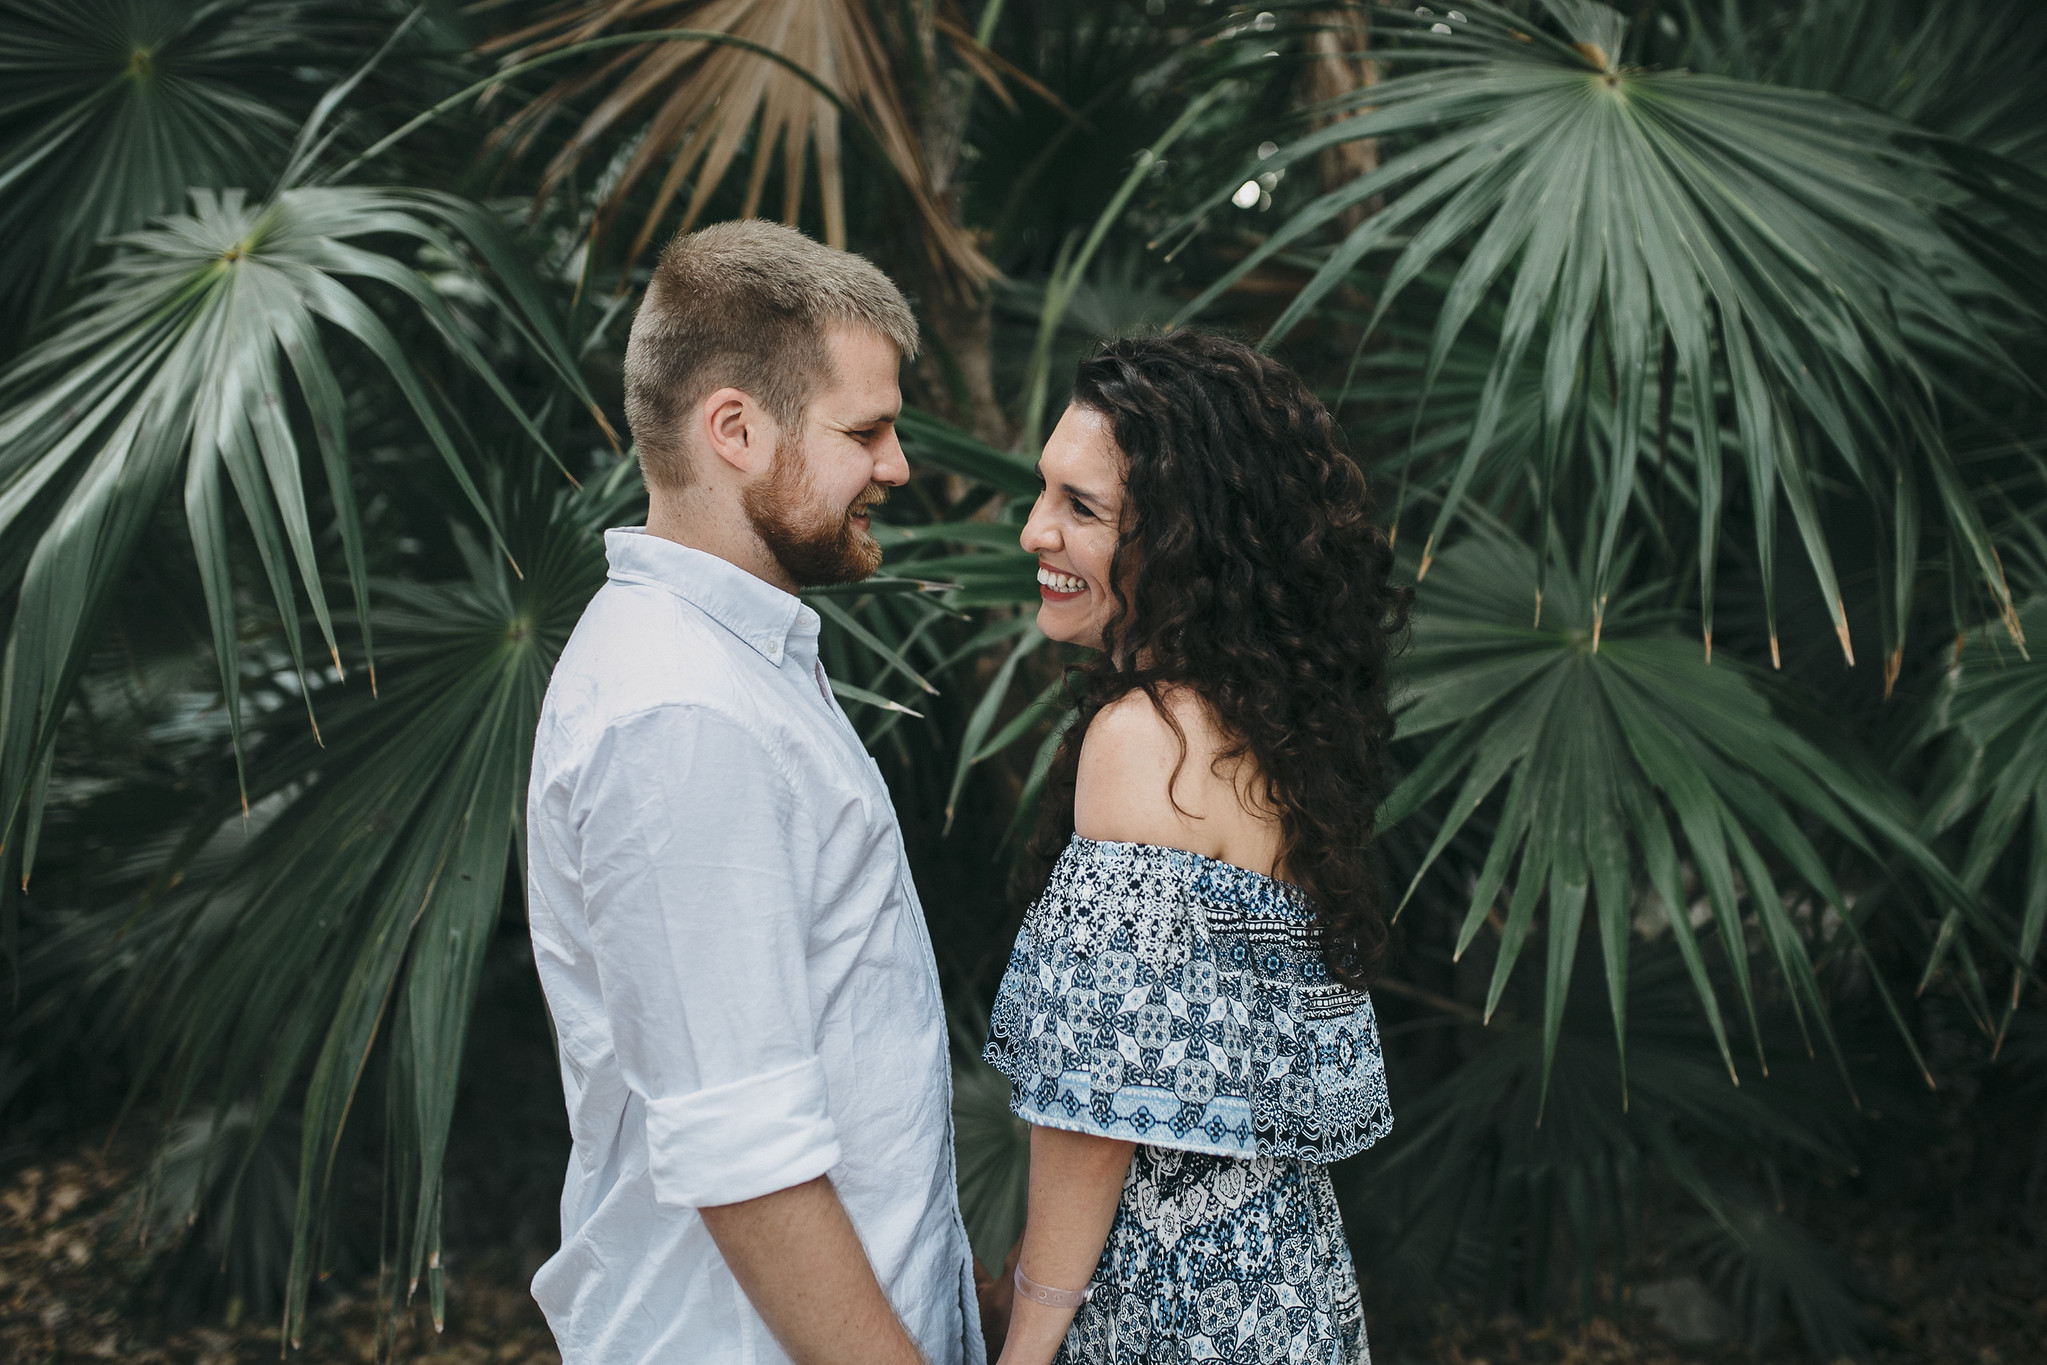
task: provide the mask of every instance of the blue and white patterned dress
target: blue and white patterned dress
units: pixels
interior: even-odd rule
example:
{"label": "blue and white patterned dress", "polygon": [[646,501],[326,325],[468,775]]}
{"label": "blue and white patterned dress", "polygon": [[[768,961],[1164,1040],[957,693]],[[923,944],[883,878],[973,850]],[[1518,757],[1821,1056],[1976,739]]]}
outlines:
{"label": "blue and white patterned dress", "polygon": [[996,1001],[985,1058],[1012,1080],[1012,1110],[1030,1123],[1139,1143],[1091,1290],[1056,1358],[1063,1365],[1203,1361],[1369,1365],[1356,1277],[1326,1165],[1377,1142],[1392,1126],[1383,1064],[1370,997],[1331,981],[1313,937],[1310,902],[1292,885],[1184,850],[1073,837],[1024,922]]}

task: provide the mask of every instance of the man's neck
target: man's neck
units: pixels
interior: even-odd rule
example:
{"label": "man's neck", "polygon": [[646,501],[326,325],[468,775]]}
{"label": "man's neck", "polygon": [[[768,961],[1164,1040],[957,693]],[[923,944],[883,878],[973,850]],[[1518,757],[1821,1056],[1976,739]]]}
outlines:
{"label": "man's neck", "polygon": [[767,548],[739,506],[719,506],[722,499],[700,496],[695,488],[673,492],[650,490],[646,533],[719,557],[792,596],[800,590]]}

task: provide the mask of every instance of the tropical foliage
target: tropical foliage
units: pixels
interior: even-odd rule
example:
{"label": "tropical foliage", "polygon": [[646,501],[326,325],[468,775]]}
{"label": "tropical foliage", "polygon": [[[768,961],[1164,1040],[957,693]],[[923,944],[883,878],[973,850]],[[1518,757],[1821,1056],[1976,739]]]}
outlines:
{"label": "tropical foliage", "polygon": [[[0,0],[0,208],[9,328],[0,339],[0,914],[18,986],[0,1053],[0,1113],[14,1142],[124,1108],[162,1126],[151,1245],[182,1247],[182,1283],[304,1317],[318,1274],[370,1248],[397,1296],[444,1297],[445,1158],[478,1003],[518,961],[525,751],[554,656],[603,573],[599,530],[639,515],[637,476],[616,432],[618,355],[650,249],[682,225],[769,210],[880,260],[912,292],[926,329],[902,430],[917,476],[888,505],[880,576],[816,595],[828,669],[896,793],[960,1040],[955,1109],[962,1191],[976,1250],[996,1261],[1019,1226],[1023,1143],[973,1045],[1015,924],[1007,874],[1062,727],[1062,652],[1033,629],[1033,562],[1015,543],[1071,360],[1098,336],[1167,323],[1231,327],[1276,349],[1317,383],[1350,434],[1418,591],[1383,838],[1400,950],[1379,994],[1401,1127],[1343,1173],[1360,1261],[1378,1294],[1583,1314],[1627,1291],[1650,1210],[1679,1210],[1653,1253],[1707,1276],[1763,1352],[1792,1336],[1826,1359],[1869,1348],[1868,1289],[1798,1216],[1810,1191],[1863,1178],[1898,1115],[1989,1062],[2039,1073],[2047,853],[2047,467],[2038,443],[2047,357],[2047,18],[2017,0],[1735,0],[1610,8],[1591,0],[1459,0],[1458,8],[1194,0],[406,5],[390,0],[144,0],[100,6]],[[381,1223],[346,1197],[367,1175],[385,1190]]]}

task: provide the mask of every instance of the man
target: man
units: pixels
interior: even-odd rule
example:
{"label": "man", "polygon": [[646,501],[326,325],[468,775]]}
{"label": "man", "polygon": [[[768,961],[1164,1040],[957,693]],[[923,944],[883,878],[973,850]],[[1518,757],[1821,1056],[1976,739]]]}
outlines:
{"label": "man", "polygon": [[675,239],[662,255],[633,325],[624,368],[626,407],[650,497],[647,528],[607,532],[608,578],[563,651],[542,710],[529,793],[531,939],[557,1033],[574,1147],[562,1198],[563,1244],[532,1285],[569,1365],[698,1362],[978,1365],[982,1357],[971,1264],[954,1192],[947,1038],[933,956],[887,789],[835,699],[817,655],[819,618],[794,595],[801,587],[864,579],[880,562],[868,514],[908,472],[895,431],[898,363],[916,350],[916,325],[898,290],[870,263],[768,222],[744,220]]}

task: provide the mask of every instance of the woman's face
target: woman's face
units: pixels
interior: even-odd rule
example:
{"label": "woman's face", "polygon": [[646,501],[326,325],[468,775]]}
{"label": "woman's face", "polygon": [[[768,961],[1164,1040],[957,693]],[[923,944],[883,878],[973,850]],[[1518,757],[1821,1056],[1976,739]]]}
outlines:
{"label": "woman's face", "polygon": [[1037,555],[1041,603],[1036,624],[1051,639],[1100,649],[1105,627],[1115,608],[1109,587],[1110,567],[1116,546],[1124,496],[1123,459],[1112,438],[1109,419],[1089,409],[1070,405],[1045,444],[1038,466],[1042,487],[1020,539],[1023,549]]}

